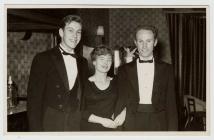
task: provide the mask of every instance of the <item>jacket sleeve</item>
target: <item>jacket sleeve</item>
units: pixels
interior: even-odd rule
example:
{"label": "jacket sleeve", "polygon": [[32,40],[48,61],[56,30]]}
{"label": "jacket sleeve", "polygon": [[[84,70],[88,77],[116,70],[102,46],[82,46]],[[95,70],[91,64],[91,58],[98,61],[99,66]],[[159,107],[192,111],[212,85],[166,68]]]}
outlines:
{"label": "jacket sleeve", "polygon": [[88,61],[84,58],[82,58],[82,64],[81,71],[83,72],[81,72],[83,75],[81,81],[81,97],[80,110],[82,111],[85,107],[85,93],[84,92],[85,88],[85,84],[89,76],[89,74]]}
{"label": "jacket sleeve", "polygon": [[42,109],[43,103],[43,93],[45,89],[46,83],[45,65],[43,64],[43,60],[41,59],[39,55],[36,55],[33,60],[31,68],[29,80],[28,84],[27,95],[27,108],[29,125],[30,131],[42,131],[42,117],[43,107]]}
{"label": "jacket sleeve", "polygon": [[83,94],[85,96],[82,96],[82,101],[81,112],[81,116],[82,118],[80,119],[88,121],[89,116],[92,114],[91,112],[87,110],[87,95],[90,91],[91,92],[87,85],[87,84],[86,80],[84,83],[84,87]]}
{"label": "jacket sleeve", "polygon": [[178,116],[177,112],[176,97],[175,91],[174,78],[173,70],[172,66],[170,66],[169,71],[168,83],[167,90],[167,110],[168,114],[167,112],[168,124],[168,131],[177,131],[178,129]]}
{"label": "jacket sleeve", "polygon": [[88,110],[86,104],[87,106],[86,101],[84,98],[84,102],[83,100],[84,104],[84,107],[83,105],[81,112],[82,110],[82,115],[81,116],[83,120],[88,121],[89,118],[91,114],[94,114],[92,112]]}
{"label": "jacket sleeve", "polygon": [[119,66],[118,73],[115,77],[117,84],[117,98],[115,106],[115,111],[114,113],[115,117],[121,113],[123,109],[127,106],[127,100],[128,96],[126,90],[126,82],[123,81],[127,81],[126,80],[124,76],[125,74],[122,68],[120,67]]}

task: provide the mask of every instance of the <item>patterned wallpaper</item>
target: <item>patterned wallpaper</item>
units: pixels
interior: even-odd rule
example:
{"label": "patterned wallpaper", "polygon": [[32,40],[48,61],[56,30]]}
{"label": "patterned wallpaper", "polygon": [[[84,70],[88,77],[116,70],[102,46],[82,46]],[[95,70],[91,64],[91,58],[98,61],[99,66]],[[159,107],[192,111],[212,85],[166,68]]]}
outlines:
{"label": "patterned wallpaper", "polygon": [[110,26],[110,30],[109,35],[110,45],[114,48],[118,48],[122,47],[133,46],[134,45],[133,40],[133,34],[135,30],[136,27],[141,24],[152,25],[156,26],[159,30],[159,35],[158,50],[160,53],[161,59],[169,63],[171,63],[171,59],[169,41],[169,36],[166,18],[161,8],[150,8],[152,9],[145,8],[141,8],[139,9],[110,9],[109,19]]}
{"label": "patterned wallpaper", "polygon": [[28,40],[21,40],[25,34],[24,32],[8,32],[7,35],[7,74],[12,76],[13,79],[18,86],[18,94],[21,95],[26,95],[27,93],[27,87],[30,70],[32,60],[36,53],[46,50],[51,47],[51,34],[37,33],[33,33],[30,39]]}

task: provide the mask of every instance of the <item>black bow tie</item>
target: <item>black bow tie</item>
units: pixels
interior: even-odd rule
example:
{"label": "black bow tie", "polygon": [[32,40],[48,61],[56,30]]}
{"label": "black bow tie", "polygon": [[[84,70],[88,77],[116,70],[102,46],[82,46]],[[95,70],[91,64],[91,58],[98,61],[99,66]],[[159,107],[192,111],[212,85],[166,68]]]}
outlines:
{"label": "black bow tie", "polygon": [[149,60],[143,60],[139,59],[139,63],[153,63],[153,59]]}
{"label": "black bow tie", "polygon": [[75,54],[69,53],[64,50],[60,47],[58,47],[62,50],[62,54],[65,55],[69,55],[75,58],[77,58],[77,55]]}

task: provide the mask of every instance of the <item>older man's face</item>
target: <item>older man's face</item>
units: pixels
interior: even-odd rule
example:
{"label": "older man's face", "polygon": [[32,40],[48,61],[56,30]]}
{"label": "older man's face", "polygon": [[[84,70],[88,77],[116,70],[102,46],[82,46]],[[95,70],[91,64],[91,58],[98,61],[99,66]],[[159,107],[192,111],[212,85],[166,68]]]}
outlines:
{"label": "older man's face", "polygon": [[153,32],[149,30],[147,30],[141,29],[143,30],[139,30],[136,35],[136,40],[134,42],[137,47],[139,54],[139,56],[145,59],[149,58],[153,56],[153,50],[154,48],[157,44],[157,39],[155,39]]}

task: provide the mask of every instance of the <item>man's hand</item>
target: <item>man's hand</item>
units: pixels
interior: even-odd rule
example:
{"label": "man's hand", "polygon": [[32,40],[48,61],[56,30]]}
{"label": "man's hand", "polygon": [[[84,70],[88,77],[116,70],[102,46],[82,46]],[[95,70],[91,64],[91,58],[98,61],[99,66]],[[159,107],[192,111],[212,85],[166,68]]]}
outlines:
{"label": "man's hand", "polygon": [[124,46],[124,50],[126,51],[126,57],[134,57],[135,55],[134,54],[137,48],[136,48],[131,51],[130,52],[130,48],[125,48]]}
{"label": "man's hand", "polygon": [[134,54],[137,48],[136,48],[131,51],[130,52],[130,48],[125,48],[124,46],[124,49],[126,53],[125,59],[126,63],[128,63],[132,61],[135,56]]}

